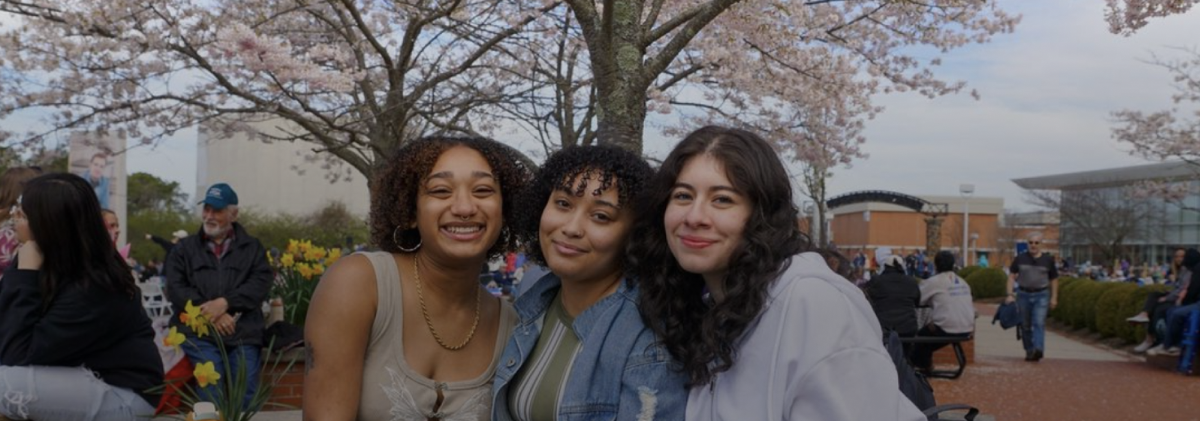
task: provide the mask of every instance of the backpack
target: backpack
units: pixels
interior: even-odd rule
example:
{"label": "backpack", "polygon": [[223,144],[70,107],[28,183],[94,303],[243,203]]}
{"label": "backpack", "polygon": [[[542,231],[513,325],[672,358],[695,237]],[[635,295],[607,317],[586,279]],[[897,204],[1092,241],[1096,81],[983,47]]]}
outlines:
{"label": "backpack", "polygon": [[898,334],[894,331],[888,329],[885,335],[884,346],[891,357],[896,368],[899,381],[899,390],[919,409],[923,411],[936,406],[933,390],[925,376],[915,371],[909,364],[904,355],[903,347]]}

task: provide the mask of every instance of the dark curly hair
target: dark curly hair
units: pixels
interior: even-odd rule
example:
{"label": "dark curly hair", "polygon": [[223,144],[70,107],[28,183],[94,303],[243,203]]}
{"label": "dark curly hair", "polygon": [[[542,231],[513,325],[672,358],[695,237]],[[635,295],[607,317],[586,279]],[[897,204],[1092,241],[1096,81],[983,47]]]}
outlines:
{"label": "dark curly hair", "polygon": [[[531,186],[518,200],[518,211],[512,227],[526,250],[527,259],[544,266],[546,262],[540,246],[539,237],[540,221],[548,200],[554,191],[566,191],[580,198],[586,193],[597,197],[616,184],[618,199],[618,206],[636,216],[636,208],[629,205],[642,193],[654,172],[648,163],[633,152],[614,146],[591,146],[569,147],[556,152],[547,159],[538,172]],[[570,185],[580,174],[584,177],[575,185]]]}
{"label": "dark curly hair", "polygon": [[[479,152],[492,168],[492,172],[498,184],[502,199],[502,213],[505,223],[501,236],[488,252],[489,259],[507,251],[515,250],[517,245],[516,237],[508,226],[508,222],[513,220],[515,198],[519,196],[533,173],[521,158],[520,153],[503,144],[488,138],[433,136],[407,142],[398,148],[375,178],[370,211],[371,242],[380,249],[392,253],[403,252],[397,238],[405,248],[410,248],[420,242],[420,234],[415,228],[407,228],[416,221],[416,206],[419,189],[443,152],[453,147],[464,146]],[[393,235],[399,227],[398,235]]]}
{"label": "dark curly hair", "polygon": [[[797,223],[799,213],[792,200],[792,190],[787,173],[775,152],[767,142],[753,133],[737,129],[709,126],[691,133],[674,148],[650,183],[635,228],[637,235],[630,248],[634,274],[638,277],[641,288],[639,309],[645,322],[660,336],[670,353],[681,362],[689,378],[689,386],[701,386],[710,382],[715,374],[728,370],[736,360],[734,344],[763,309],[770,287],[788,266],[792,256],[811,248],[808,237],[799,230]],[[740,243],[731,255],[724,284],[725,300],[710,305],[703,299],[705,284],[700,275],[684,271],[669,248],[663,218],[675,183],[684,166],[693,158],[707,154],[722,162],[733,187],[749,200],[753,209],[746,223]]]}

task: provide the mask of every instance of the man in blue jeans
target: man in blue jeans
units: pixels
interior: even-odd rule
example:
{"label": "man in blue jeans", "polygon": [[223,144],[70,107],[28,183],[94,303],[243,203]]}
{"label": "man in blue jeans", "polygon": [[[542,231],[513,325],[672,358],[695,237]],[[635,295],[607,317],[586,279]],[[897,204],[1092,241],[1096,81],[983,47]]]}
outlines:
{"label": "man in blue jeans", "polygon": [[1033,232],[1027,236],[1028,251],[1017,256],[1011,264],[1006,288],[1008,294],[1004,302],[1011,303],[1015,299],[1022,315],[1023,344],[1026,352],[1025,361],[1039,361],[1044,355],[1045,320],[1049,309],[1057,307],[1058,275],[1053,257],[1041,249],[1043,235],[1039,232]]}
{"label": "man in blue jeans", "polygon": [[201,399],[215,402],[222,396],[226,381],[235,381],[242,372],[247,386],[243,403],[247,407],[258,386],[264,319],[261,308],[269,291],[273,277],[264,246],[236,222],[238,214],[238,197],[231,187],[224,183],[218,183],[209,188],[203,201],[203,227],[199,232],[180,240],[165,263],[164,274],[167,280],[167,292],[176,314],[182,314],[190,300],[212,324],[213,331],[202,338],[176,317],[171,318],[171,324],[187,337],[182,349],[193,364],[211,362],[221,376],[218,383],[201,389],[199,393]]}

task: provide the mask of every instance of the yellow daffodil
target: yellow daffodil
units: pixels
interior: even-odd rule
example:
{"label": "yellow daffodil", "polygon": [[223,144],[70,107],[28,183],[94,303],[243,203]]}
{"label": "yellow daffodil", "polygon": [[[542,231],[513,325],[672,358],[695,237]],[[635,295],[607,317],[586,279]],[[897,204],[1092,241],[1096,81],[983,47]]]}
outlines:
{"label": "yellow daffodil", "polygon": [[220,374],[215,371],[214,364],[211,360],[200,364],[196,365],[193,373],[200,387],[206,387],[209,385],[215,385],[220,378]]}
{"label": "yellow daffodil", "polygon": [[325,261],[325,265],[331,265],[342,256],[342,252],[340,248],[332,248],[329,252]]}
{"label": "yellow daffodil", "polygon": [[298,253],[299,249],[299,241],[292,239],[289,241],[285,251],[288,254],[294,254]]}
{"label": "yellow daffodil", "polygon": [[313,274],[316,276],[319,276],[323,274],[325,270],[325,266],[320,264],[313,264],[312,267]]}
{"label": "yellow daffodil", "polygon": [[304,256],[305,260],[314,262],[319,261],[325,257],[326,253],[325,249],[318,247],[312,247],[305,251]]}
{"label": "yellow daffodil", "polygon": [[201,312],[200,307],[194,306],[190,299],[188,300],[185,306],[185,312],[180,314],[180,320],[195,332],[200,337],[207,336],[209,332],[208,322]]}
{"label": "yellow daffodil", "polygon": [[273,265],[274,264],[274,260],[272,255],[270,251],[269,250],[265,253],[269,264]]}
{"label": "yellow daffodil", "polygon": [[201,313],[199,307],[193,305],[192,300],[187,300],[185,307],[185,312],[180,314],[180,321],[184,323],[189,325],[192,323],[192,319],[200,317]]}
{"label": "yellow daffodil", "polygon": [[306,280],[311,279],[314,274],[312,267],[306,263],[300,263],[296,265],[297,272]]}
{"label": "yellow daffodil", "polygon": [[290,268],[295,264],[294,259],[292,254],[284,254],[280,259],[280,264],[285,268]]}
{"label": "yellow daffodil", "polygon": [[164,345],[167,346],[178,348],[186,339],[183,334],[178,332],[176,327],[171,327],[169,332],[163,341]]}

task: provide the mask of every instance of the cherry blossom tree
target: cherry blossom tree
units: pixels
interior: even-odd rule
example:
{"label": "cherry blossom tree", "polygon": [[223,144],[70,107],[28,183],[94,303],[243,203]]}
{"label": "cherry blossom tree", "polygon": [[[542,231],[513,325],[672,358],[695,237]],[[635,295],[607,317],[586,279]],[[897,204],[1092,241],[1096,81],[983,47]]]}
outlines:
{"label": "cherry blossom tree", "polygon": [[907,1],[767,0],[454,0],[435,2],[424,0],[250,0],[246,1],[118,0],[103,2],[0,0],[0,16],[11,18],[0,37],[0,118],[28,110],[43,111],[49,129],[6,134],[6,142],[31,146],[65,130],[93,130],[152,143],[187,127],[249,132],[256,121],[282,121],[283,136],[258,135],[266,141],[307,141],[333,165],[342,163],[367,176],[399,142],[430,132],[490,133],[506,120],[518,122],[539,136],[546,148],[603,141],[640,151],[648,112],[679,116],[680,124],[665,129],[678,131],[704,120],[755,128],[801,160],[826,160],[817,164],[826,170],[860,156],[861,124],[880,110],[870,100],[877,92],[914,91],[929,97],[962,91],[964,83],[943,81],[933,72],[944,52],[1012,30],[1019,18],[1007,15],[991,2],[954,0]]}
{"label": "cherry blossom tree", "polygon": [[486,132],[489,122],[479,120],[478,108],[505,102],[513,91],[497,69],[504,59],[494,51],[520,40],[516,37],[543,12],[559,6],[553,1],[453,0],[449,1],[305,0],[194,1],[190,0],[121,0],[86,2],[62,0],[1,0],[0,15],[8,23],[0,39],[0,118],[27,110],[44,114],[48,129],[4,133],[7,142],[30,148],[63,131],[92,130],[151,144],[182,129],[199,126],[215,131],[252,131],[249,122],[280,121],[284,135],[256,134],[269,141],[308,141],[332,163],[348,163],[344,176],[355,170],[367,177],[400,142],[431,131]]}
{"label": "cherry blossom tree", "polygon": [[[813,136],[803,130],[808,110],[819,110],[829,124],[848,125],[857,118],[869,118],[880,110],[870,104],[872,94],[896,91],[916,91],[929,97],[960,91],[965,84],[940,80],[933,72],[943,53],[966,44],[986,41],[994,34],[1012,31],[1019,20],[987,2],[950,0],[926,2],[893,1],[689,0],[611,0],[598,3],[584,0],[564,0],[570,9],[540,24],[544,47],[530,50],[551,52],[517,60],[535,67],[525,73],[556,87],[580,87],[572,92],[557,88],[542,98],[551,101],[529,115],[538,116],[552,129],[540,132],[561,132],[564,144],[587,143],[596,138],[640,151],[648,113],[681,115],[684,124],[666,129],[671,134],[704,121],[750,126],[781,141],[781,148],[806,147]],[[853,149],[861,140],[853,136],[834,149]],[[591,72],[569,71],[589,67]],[[578,133],[585,137],[578,141],[572,135]],[[847,162],[856,154],[845,154]],[[571,111],[574,120],[564,118]]]}
{"label": "cherry blossom tree", "polygon": [[1148,24],[1151,18],[1159,18],[1184,13],[1200,2],[1200,0],[1106,0],[1107,5],[1106,18],[1109,23],[1111,32],[1127,36],[1131,35]]}
{"label": "cherry blossom tree", "polygon": [[[1183,54],[1183,58],[1166,58],[1154,57],[1150,62],[1168,70],[1177,91],[1171,98],[1174,106],[1168,110],[1149,112],[1125,109],[1112,113],[1117,126],[1112,129],[1112,138],[1131,147],[1130,153],[1154,161],[1177,159],[1193,164],[1200,176],[1200,49],[1178,49]],[[1148,24],[1149,20],[1187,12],[1200,0],[1107,0],[1108,10],[1106,15],[1112,33],[1130,36]],[[1184,204],[1182,200],[1195,192],[1190,183],[1181,183],[1176,180],[1149,180],[1137,186],[1136,193],[1140,198],[1157,197],[1189,210],[1199,210]]]}

